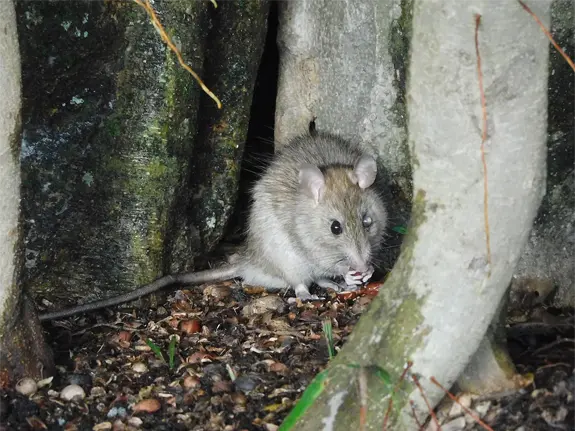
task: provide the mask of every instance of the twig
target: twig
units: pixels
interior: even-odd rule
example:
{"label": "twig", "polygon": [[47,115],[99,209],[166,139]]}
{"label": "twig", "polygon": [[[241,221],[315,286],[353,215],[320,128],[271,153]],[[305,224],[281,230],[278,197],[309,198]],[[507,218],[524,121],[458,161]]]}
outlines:
{"label": "twig", "polygon": [[494,431],[490,426],[485,423],[476,415],[468,408],[466,407],[457,400],[457,398],[446,389],[432,376],[430,379],[433,383],[445,392],[448,397],[461,406],[464,411],[471,417],[481,426],[485,429],[489,431]]}
{"label": "twig", "polygon": [[181,66],[191,74],[198,83],[204,92],[216,102],[218,109],[221,109],[222,105],[220,101],[207,87],[196,73],[185,62],[180,52],[168,36],[158,18],[149,0],[133,0],[139,5],[144,8],[150,17],[154,26],[159,33],[161,37],[168,46],[175,54]]}
{"label": "twig", "polygon": [[413,417],[417,425],[419,430],[422,430],[423,428],[423,424],[421,424],[417,418],[417,414],[415,410],[414,403],[414,401],[410,399],[409,402],[412,412]]}
{"label": "twig", "polygon": [[408,361],[406,366],[403,371],[398,381],[394,387],[391,394],[386,413],[384,417],[383,430],[386,431],[389,418],[390,414],[393,404],[393,396],[396,392],[399,387],[399,386],[404,379],[406,374],[413,364],[411,361]]}
{"label": "twig", "polygon": [[441,430],[441,427],[437,418],[427,398],[424,393],[423,389],[420,384],[418,379],[415,375],[411,375],[414,382],[421,394],[422,398],[423,398],[426,405],[431,416],[436,425],[438,430]]}
{"label": "twig", "polygon": [[475,13],[475,42],[477,61],[477,65],[478,77],[481,101],[482,115],[483,120],[482,129],[481,156],[484,174],[483,176],[484,182],[484,215],[486,239],[487,261],[490,266],[491,264],[490,229],[489,226],[488,195],[488,183],[487,166],[485,154],[485,142],[487,138],[487,117],[486,100],[483,85],[483,77],[481,67],[481,59],[479,51],[478,31],[481,19],[481,15]]}
{"label": "twig", "polygon": [[555,48],[563,57],[573,70],[575,72],[575,64],[570,58],[554,40],[552,36],[538,17],[523,1],[519,0],[518,1],[520,4],[536,21]]}

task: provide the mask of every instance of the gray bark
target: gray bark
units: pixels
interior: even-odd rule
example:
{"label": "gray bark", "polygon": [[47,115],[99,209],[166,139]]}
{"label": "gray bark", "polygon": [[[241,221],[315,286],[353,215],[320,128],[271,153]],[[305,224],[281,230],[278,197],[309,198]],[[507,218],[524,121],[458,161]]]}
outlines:
{"label": "gray bark", "polygon": [[268,6],[267,1],[222,2],[216,10],[210,2],[182,0],[154,2],[159,18],[186,61],[224,103],[220,111],[165,45],[144,10],[134,2],[19,2],[19,29],[23,53],[25,104],[24,148],[22,162],[25,180],[23,192],[26,227],[26,282],[40,303],[64,305],[112,296],[132,290],[168,272],[192,269],[195,256],[208,252],[222,235],[229,214],[235,203],[240,161],[247,132],[250,107],[266,29]]}
{"label": "gray bark", "polygon": [[[413,33],[408,97],[409,111],[409,141],[412,155],[414,200],[411,226],[399,260],[385,286],[358,323],[347,343],[329,367],[333,371],[327,388],[295,429],[352,429],[358,425],[359,408],[355,382],[358,370],[342,366],[353,362],[365,366],[376,365],[389,371],[396,381],[407,359],[414,361],[412,372],[418,375],[428,400],[434,406],[444,394],[428,380],[433,376],[445,387],[450,387],[464,370],[481,343],[510,281],[544,193],[548,58],[548,40],[514,0],[432,1],[416,0],[414,4]],[[491,263],[487,262],[483,202],[483,174],[480,151],[482,115],[474,44],[474,13],[482,14],[479,38],[488,114],[487,164],[488,168]],[[406,398],[414,399],[419,415],[426,416],[428,412],[417,388],[407,384],[395,404],[391,429],[416,429]],[[368,429],[381,429],[387,390],[376,378],[369,381]],[[543,1],[531,6],[545,24],[549,24],[549,2]]]}
{"label": "gray bark", "polygon": [[3,385],[9,385],[21,377],[43,378],[45,372],[49,375],[53,368],[52,358],[44,343],[42,333],[31,300],[21,289],[19,278],[21,239],[21,227],[19,221],[20,187],[21,182],[19,161],[21,120],[21,73],[19,49],[16,28],[16,17],[13,0],[0,2],[0,90],[3,94],[0,98],[0,375]]}

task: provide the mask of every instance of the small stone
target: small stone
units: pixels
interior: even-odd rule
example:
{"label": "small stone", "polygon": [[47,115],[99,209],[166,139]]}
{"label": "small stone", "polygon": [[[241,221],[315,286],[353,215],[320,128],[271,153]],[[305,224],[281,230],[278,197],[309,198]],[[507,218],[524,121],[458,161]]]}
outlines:
{"label": "small stone", "polygon": [[24,378],[17,382],[17,383],[15,387],[15,390],[21,394],[26,396],[30,396],[37,392],[38,387],[37,384],[35,380],[31,378]]}
{"label": "small stone", "polygon": [[128,420],[128,424],[131,426],[135,427],[139,427],[143,424],[143,420],[138,417],[132,416],[134,417],[129,418]]}
{"label": "small stone", "polygon": [[456,419],[445,424],[441,426],[441,430],[444,431],[463,431],[466,425],[466,422],[465,417],[460,417]]}
{"label": "small stone", "polygon": [[85,393],[83,389],[83,388],[78,385],[73,384],[65,387],[60,393],[60,397],[66,401],[70,401],[74,399],[84,399],[85,397]]}
{"label": "small stone", "polygon": [[113,407],[108,411],[107,416],[109,418],[113,418],[117,416],[118,414],[118,409],[117,407]]}
{"label": "small stone", "polygon": [[110,422],[104,422],[97,424],[91,429],[94,431],[103,431],[112,429],[112,423]]}
{"label": "small stone", "polygon": [[132,370],[137,373],[144,373],[148,371],[148,367],[142,362],[134,362],[136,363],[132,364]]}
{"label": "small stone", "polygon": [[113,427],[113,431],[125,431],[126,429],[126,425],[119,419],[118,419],[114,422]]}
{"label": "small stone", "polygon": [[480,418],[484,417],[487,412],[488,412],[491,405],[491,401],[484,401],[474,406],[474,409],[476,413]]}

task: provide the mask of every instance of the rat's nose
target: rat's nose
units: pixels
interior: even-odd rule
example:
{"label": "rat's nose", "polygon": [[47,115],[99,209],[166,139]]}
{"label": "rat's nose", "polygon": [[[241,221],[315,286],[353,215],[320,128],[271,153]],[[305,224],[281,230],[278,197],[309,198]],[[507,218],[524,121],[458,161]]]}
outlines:
{"label": "rat's nose", "polygon": [[368,271],[369,268],[367,264],[363,262],[356,262],[356,263],[352,265],[352,269],[358,272],[364,273]]}

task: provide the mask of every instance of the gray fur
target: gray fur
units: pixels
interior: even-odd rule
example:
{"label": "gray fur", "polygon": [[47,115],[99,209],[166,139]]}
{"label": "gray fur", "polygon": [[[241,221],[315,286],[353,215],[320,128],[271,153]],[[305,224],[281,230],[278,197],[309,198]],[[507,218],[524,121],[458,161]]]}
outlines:
{"label": "gray fur", "polygon": [[[253,203],[250,211],[246,244],[241,252],[230,265],[200,272],[165,276],[132,292],[116,297],[81,305],[65,310],[41,315],[39,320],[49,320],[123,303],[153,292],[172,284],[199,283],[241,277],[246,284],[259,285],[272,289],[293,287],[298,298],[310,299],[309,286],[314,282],[324,286],[335,286],[327,279],[347,274],[351,270],[365,272],[380,248],[387,221],[387,211],[374,183],[376,168],[375,161],[354,144],[331,135],[317,134],[296,138],[275,157],[252,191]],[[321,173],[322,192],[318,196],[305,188],[317,186],[317,170]],[[333,220],[339,220],[344,229],[338,237],[330,231]],[[311,168],[314,176],[311,182],[303,178],[300,183],[300,169]],[[369,229],[364,228],[362,221],[366,214],[373,222]]]}
{"label": "gray fur", "polygon": [[[245,254],[240,269],[241,276],[247,284],[263,285],[270,288],[307,286],[320,279],[344,275],[349,269],[369,264],[375,253],[380,247],[387,220],[387,213],[378,192],[372,187],[362,189],[351,181],[344,182],[360,159],[365,163],[365,155],[358,147],[347,141],[328,135],[298,137],[280,152],[254,187]],[[301,166],[308,164],[321,168],[327,180],[340,185],[331,189],[327,188],[318,204],[312,197],[300,190],[299,173]],[[339,220],[345,228],[342,235],[336,237],[330,230],[333,219]],[[374,220],[371,229],[367,232],[362,225],[362,217],[365,212]]]}

